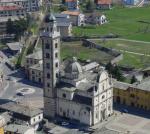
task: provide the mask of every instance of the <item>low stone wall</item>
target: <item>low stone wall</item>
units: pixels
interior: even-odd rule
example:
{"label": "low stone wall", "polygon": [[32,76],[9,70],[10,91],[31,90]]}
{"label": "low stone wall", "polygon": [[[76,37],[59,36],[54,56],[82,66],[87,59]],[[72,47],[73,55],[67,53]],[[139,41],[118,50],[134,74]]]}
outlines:
{"label": "low stone wall", "polygon": [[114,57],[110,62],[113,64],[117,63],[121,60],[123,59],[123,54],[122,54],[119,52],[113,49],[108,48],[100,45],[101,44],[97,44],[87,39],[82,39],[82,45],[86,47],[93,48],[95,48],[101,51],[105,51],[103,52],[107,53],[113,57]]}

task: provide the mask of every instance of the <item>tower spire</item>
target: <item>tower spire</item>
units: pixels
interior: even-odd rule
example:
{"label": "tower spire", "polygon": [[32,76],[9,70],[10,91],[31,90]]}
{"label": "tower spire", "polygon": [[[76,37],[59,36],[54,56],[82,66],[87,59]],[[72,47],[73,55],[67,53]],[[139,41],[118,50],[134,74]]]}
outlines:
{"label": "tower spire", "polygon": [[46,15],[44,23],[44,30],[41,34],[42,43],[43,57],[43,67],[44,85],[44,113],[45,117],[55,117],[56,111],[56,89],[57,77],[59,72],[60,58],[60,33],[58,29],[57,28],[57,24],[56,19],[52,12],[50,12],[50,13]]}

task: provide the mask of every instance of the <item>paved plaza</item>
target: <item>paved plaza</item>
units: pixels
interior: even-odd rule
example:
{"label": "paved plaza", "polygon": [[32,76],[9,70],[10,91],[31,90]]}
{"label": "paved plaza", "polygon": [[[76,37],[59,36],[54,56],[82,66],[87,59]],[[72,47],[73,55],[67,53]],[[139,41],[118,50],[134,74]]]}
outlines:
{"label": "paved plaza", "polygon": [[131,114],[127,114],[123,113],[125,114],[121,114],[117,116],[116,117],[113,121],[109,122],[106,126],[107,129],[108,127],[108,129],[117,131],[121,133],[139,134],[150,134],[150,119],[141,117],[140,116],[136,116]]}

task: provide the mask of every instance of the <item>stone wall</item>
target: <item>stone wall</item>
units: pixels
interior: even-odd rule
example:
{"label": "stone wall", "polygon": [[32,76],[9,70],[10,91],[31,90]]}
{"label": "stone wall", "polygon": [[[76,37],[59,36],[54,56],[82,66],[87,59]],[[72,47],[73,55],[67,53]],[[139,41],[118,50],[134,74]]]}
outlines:
{"label": "stone wall", "polygon": [[101,44],[97,44],[93,42],[92,41],[87,39],[83,39],[82,41],[82,45],[86,47],[93,48],[95,48],[106,53],[107,53],[113,57],[114,57],[110,62],[113,64],[117,63],[121,60],[123,59],[123,54],[122,54],[119,52],[113,49],[108,48],[100,45]]}

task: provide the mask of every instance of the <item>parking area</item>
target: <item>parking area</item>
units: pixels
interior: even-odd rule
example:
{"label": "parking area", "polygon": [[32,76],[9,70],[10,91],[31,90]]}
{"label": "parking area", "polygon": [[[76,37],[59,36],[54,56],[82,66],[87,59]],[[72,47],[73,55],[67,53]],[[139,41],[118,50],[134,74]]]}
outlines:
{"label": "parking area", "polygon": [[146,118],[130,114],[126,113],[122,113],[124,114],[119,114],[115,119],[107,124],[106,127],[107,128],[111,130],[115,130],[122,133],[140,134],[150,134],[150,119],[148,118]]}

